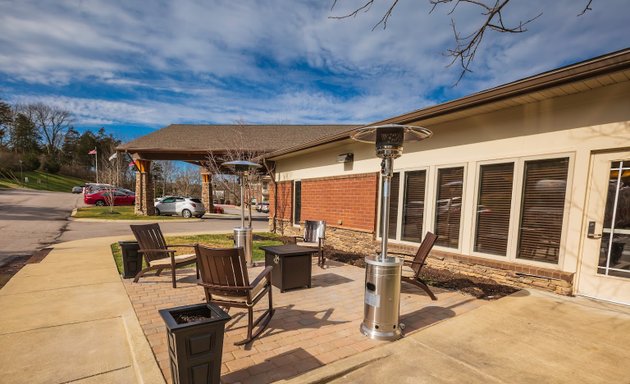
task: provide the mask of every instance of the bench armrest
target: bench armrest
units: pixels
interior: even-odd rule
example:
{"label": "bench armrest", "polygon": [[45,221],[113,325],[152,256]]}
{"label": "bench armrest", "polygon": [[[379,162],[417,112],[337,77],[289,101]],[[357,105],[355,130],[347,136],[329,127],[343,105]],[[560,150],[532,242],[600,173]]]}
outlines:
{"label": "bench armrest", "polygon": [[265,278],[269,278],[269,276],[272,270],[273,270],[273,266],[267,266],[250,284],[250,289],[252,289],[256,286],[257,286],[261,279]]}

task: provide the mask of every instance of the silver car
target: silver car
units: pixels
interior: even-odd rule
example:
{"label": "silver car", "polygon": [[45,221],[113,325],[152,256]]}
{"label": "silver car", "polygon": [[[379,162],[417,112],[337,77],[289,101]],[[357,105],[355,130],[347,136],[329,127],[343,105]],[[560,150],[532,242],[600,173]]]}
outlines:
{"label": "silver car", "polygon": [[185,218],[189,218],[194,216],[200,218],[205,214],[205,208],[200,199],[176,196],[168,196],[155,203],[156,215],[180,215]]}

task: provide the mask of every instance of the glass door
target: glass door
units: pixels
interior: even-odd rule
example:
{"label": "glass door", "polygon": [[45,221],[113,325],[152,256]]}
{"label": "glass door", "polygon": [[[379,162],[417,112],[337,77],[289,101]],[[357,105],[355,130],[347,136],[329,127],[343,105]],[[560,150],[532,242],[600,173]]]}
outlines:
{"label": "glass door", "polygon": [[592,165],[589,188],[589,197],[587,203],[584,233],[586,237],[583,248],[581,267],[577,290],[579,294],[609,301],[630,304],[630,152],[593,155]]}

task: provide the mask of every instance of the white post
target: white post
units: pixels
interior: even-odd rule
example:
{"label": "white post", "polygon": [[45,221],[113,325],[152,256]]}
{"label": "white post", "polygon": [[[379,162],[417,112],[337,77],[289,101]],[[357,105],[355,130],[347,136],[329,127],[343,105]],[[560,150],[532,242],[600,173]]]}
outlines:
{"label": "white post", "polygon": [[95,152],[95,167],[96,177],[96,181],[97,185],[99,183],[98,168],[98,154],[96,146],[94,150]]}

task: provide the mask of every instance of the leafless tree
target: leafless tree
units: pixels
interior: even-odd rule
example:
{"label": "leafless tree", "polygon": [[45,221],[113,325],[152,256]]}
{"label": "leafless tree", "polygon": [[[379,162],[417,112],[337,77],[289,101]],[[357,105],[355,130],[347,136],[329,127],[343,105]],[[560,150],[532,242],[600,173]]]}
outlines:
{"label": "leafless tree", "polygon": [[69,111],[56,107],[40,103],[34,103],[25,105],[19,107],[20,111],[30,118],[40,132],[45,141],[46,150],[49,155],[54,154],[61,145],[66,133],[70,127],[72,122],[72,115]]}
{"label": "leafless tree", "polygon": [[[115,199],[115,195],[120,183],[120,174],[121,170],[119,157],[116,151],[114,142],[109,148],[102,148],[98,154],[99,158],[99,169],[98,169],[100,181],[108,185],[105,189],[107,193],[103,194],[106,203],[110,208],[110,212],[114,212]],[[113,157],[114,153],[117,155]]]}
{"label": "leafless tree", "polygon": [[[207,160],[201,165],[208,169],[212,175],[223,175],[231,171],[221,165],[225,162],[243,160],[257,163],[257,159],[263,152],[250,149],[247,144],[242,132],[235,128],[231,128],[233,131],[228,142],[220,142],[221,146],[227,149],[221,153],[209,152],[207,155]],[[245,204],[249,214],[249,225],[251,228],[252,212],[251,202],[257,190],[262,188],[262,179],[265,175],[270,174],[270,170],[264,162],[263,168],[256,172],[251,172],[248,176],[244,195],[239,203]],[[219,185],[229,194],[236,196],[240,196],[240,185],[234,182],[234,178],[220,176],[212,179]]]}
{"label": "leafless tree", "polygon": [[[439,6],[450,5],[449,15],[453,15],[458,6],[463,3],[479,7],[484,18],[472,33],[464,34],[457,30],[454,20],[451,18],[451,26],[454,34],[455,44],[454,48],[448,49],[446,55],[452,58],[449,67],[456,63],[462,68],[456,84],[461,80],[466,73],[471,72],[470,66],[487,31],[502,33],[522,33],[527,31],[526,26],[541,16],[543,12],[539,12],[536,16],[521,20],[513,24],[507,24],[503,18],[506,7],[511,0],[429,0],[431,6],[430,14]],[[330,16],[331,19],[344,19],[357,16],[361,13],[368,12],[374,3],[374,0],[366,0],[363,4],[349,13],[338,16]],[[384,30],[394,10],[398,4],[400,0],[391,0],[387,10],[376,24],[372,27],[372,31],[381,26]],[[591,5],[593,0],[588,0],[586,4],[578,16],[582,16],[588,11],[592,10]],[[331,11],[338,4],[338,0],[333,0]]]}
{"label": "leafless tree", "polygon": [[176,172],[174,182],[177,194],[184,196],[191,196],[200,194],[199,172],[195,168],[189,167],[184,167],[186,168],[181,168]]}

